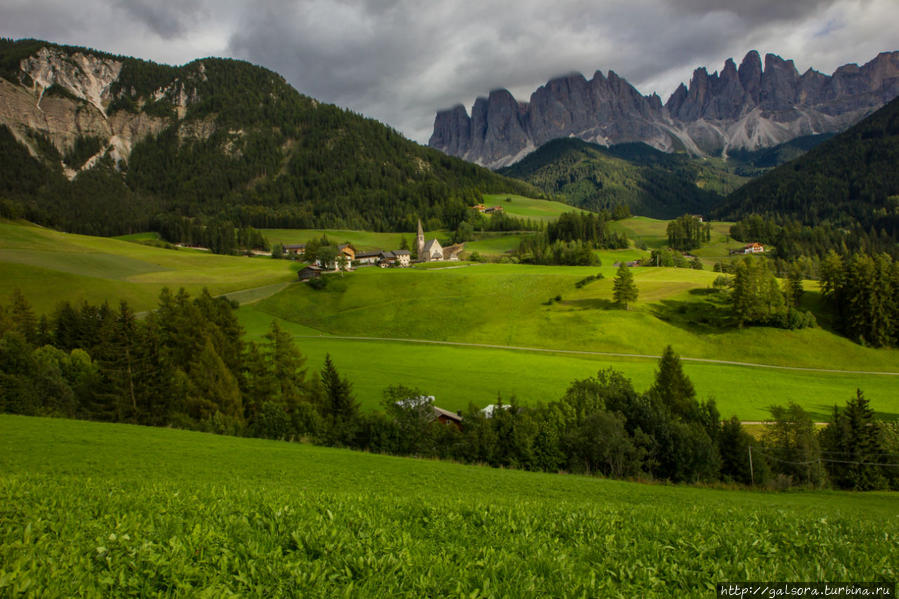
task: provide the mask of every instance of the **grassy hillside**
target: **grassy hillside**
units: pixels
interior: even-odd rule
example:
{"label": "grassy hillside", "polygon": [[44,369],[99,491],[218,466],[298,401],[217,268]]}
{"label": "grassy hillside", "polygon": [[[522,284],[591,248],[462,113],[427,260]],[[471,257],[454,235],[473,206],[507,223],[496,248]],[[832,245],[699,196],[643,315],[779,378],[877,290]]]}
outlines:
{"label": "grassy hillside", "polygon": [[447,596],[710,596],[717,581],[774,580],[896,580],[899,560],[899,497],[890,493],[855,494],[832,492],[762,493],[645,485],[573,476],[532,473],[372,455],[301,445],[132,426],[0,416],[0,500],[4,524],[0,529],[0,594],[5,596],[144,595],[206,595],[350,597]]}
{"label": "grassy hillside", "polygon": [[169,250],[121,240],[61,233],[50,229],[0,220],[0,295],[5,303],[13,289],[20,288],[38,313],[49,313],[61,300],[117,303],[121,299],[126,299],[137,311],[154,307],[159,291],[166,286],[174,289],[185,287],[192,295],[207,287],[214,295],[293,281],[295,276],[287,262],[260,258],[228,257],[187,249]]}
{"label": "grassy hillside", "polygon": [[501,206],[505,214],[517,217],[546,222],[557,220],[560,215],[566,212],[583,211],[571,205],[555,201],[535,199],[513,194],[484,194],[483,201],[487,206]]}
{"label": "grassy hillside", "polygon": [[[641,389],[649,386],[655,366],[654,358],[619,360],[615,357],[517,352],[494,348],[437,347],[375,341],[345,341],[316,335],[416,339],[531,348],[620,353],[656,356],[670,343],[683,357],[822,369],[899,372],[899,351],[864,348],[821,328],[792,331],[765,328],[719,329],[708,319],[724,309],[707,293],[716,274],[706,271],[654,268],[634,269],[641,298],[629,313],[612,304],[613,262],[607,258],[601,268],[480,265],[433,271],[403,271],[359,270],[319,292],[298,284],[256,304],[252,314],[240,310],[249,329],[260,335],[270,316],[302,325],[300,334],[314,337],[298,341],[317,367],[326,351],[341,359],[338,365],[356,380],[360,396],[368,406],[376,406],[384,387],[398,383],[416,383],[454,409],[494,401],[497,392],[516,395],[523,401],[556,399],[573,378],[582,378],[609,364],[626,372]],[[764,418],[769,405],[796,401],[823,419],[828,417],[833,403],[842,403],[858,388],[865,389],[874,409],[890,417],[899,414],[894,376],[814,372],[689,362],[685,365],[701,394],[715,396],[725,414],[749,420]],[[574,283],[600,270],[606,278],[577,289]],[[817,293],[809,291],[806,307],[815,309]]]}
{"label": "grassy hillside", "polygon": [[[321,368],[326,354],[330,355],[340,372],[352,382],[355,395],[365,409],[380,409],[384,389],[391,385],[402,384],[419,388],[436,398],[437,405],[452,410],[464,410],[472,403],[479,406],[495,403],[498,395],[508,402],[513,396],[522,404],[557,400],[573,380],[594,376],[601,369],[614,368],[632,380],[641,393],[652,385],[658,361],[655,357],[633,358],[586,354],[504,349],[446,344],[423,344],[415,342],[343,339],[294,323],[278,319],[280,326],[294,335],[295,342],[307,357],[307,367],[314,371]],[[700,397],[714,397],[724,418],[735,416],[748,421],[766,420],[770,415],[768,407],[773,404],[799,403],[819,421],[831,419],[833,405],[841,405],[854,396],[856,388],[863,388],[873,407],[882,418],[899,419],[899,404],[895,392],[898,377],[810,372],[784,369],[761,369],[743,366],[705,363],[685,360],[682,367],[693,382]],[[273,316],[254,307],[243,306],[237,314],[251,338],[260,339],[268,330]]]}

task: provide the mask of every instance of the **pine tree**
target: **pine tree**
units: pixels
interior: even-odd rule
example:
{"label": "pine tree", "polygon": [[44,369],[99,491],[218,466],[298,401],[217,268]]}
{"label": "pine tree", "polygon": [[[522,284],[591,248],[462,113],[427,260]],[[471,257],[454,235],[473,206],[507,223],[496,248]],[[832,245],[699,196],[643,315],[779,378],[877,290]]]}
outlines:
{"label": "pine tree", "polygon": [[352,393],[352,387],[350,383],[339,375],[328,353],[326,355],[325,362],[320,374],[321,386],[323,395],[322,400],[323,415],[327,424],[326,440],[332,444],[344,445],[350,443],[356,429],[358,412],[359,407]]}
{"label": "pine tree", "polygon": [[656,373],[655,381],[651,389],[666,407],[675,415],[682,418],[692,416],[698,407],[695,390],[690,380],[683,371],[679,357],[669,344],[665,349],[659,361],[659,367]]}
{"label": "pine tree", "polygon": [[622,263],[617,271],[613,286],[613,294],[614,300],[618,303],[623,303],[626,310],[629,310],[629,303],[637,301],[638,295],[638,290],[634,282],[632,274],[627,266]]}
{"label": "pine tree", "polygon": [[821,442],[828,458],[827,467],[834,483],[839,487],[860,490],[880,489],[887,487],[887,480],[881,472],[881,467],[870,465],[888,461],[883,454],[881,427],[861,390],[857,390],[856,397],[848,402],[843,410],[839,410],[835,405],[833,419],[821,433]]}
{"label": "pine tree", "polygon": [[17,288],[12,293],[12,302],[10,308],[10,313],[15,327],[24,337],[29,344],[35,345],[38,338],[38,321],[36,316],[30,305],[21,290]]}

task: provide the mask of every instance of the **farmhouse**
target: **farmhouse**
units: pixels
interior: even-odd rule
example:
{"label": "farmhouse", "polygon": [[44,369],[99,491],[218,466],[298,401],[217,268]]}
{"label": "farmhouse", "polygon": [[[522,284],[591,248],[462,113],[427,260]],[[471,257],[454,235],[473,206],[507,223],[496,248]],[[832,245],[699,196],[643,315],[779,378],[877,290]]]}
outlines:
{"label": "farmhouse", "polygon": [[381,256],[382,252],[379,250],[371,251],[360,252],[356,253],[355,257],[355,261],[360,265],[377,264]]}
{"label": "farmhouse", "polygon": [[356,259],[356,255],[355,250],[351,244],[344,244],[339,246],[338,247],[338,254],[342,254],[351,262]]}
{"label": "farmhouse", "polygon": [[309,265],[303,269],[298,272],[298,277],[300,281],[307,281],[311,279],[316,279],[321,277],[322,273],[321,267],[314,265]]}
{"label": "farmhouse", "polygon": [[300,255],[305,253],[306,244],[289,244],[284,246],[284,250],[286,254],[295,256]]}
{"label": "farmhouse", "polygon": [[458,413],[443,409],[433,405],[433,409],[436,415],[436,419],[443,424],[452,425],[461,430],[463,417]]}
{"label": "farmhouse", "polygon": [[753,242],[755,243],[748,244],[744,247],[742,253],[745,254],[751,254],[764,253],[764,249],[763,245],[757,242]]}
{"label": "farmhouse", "polygon": [[503,207],[501,206],[495,206],[487,208],[483,211],[486,214],[492,214],[503,213]]}
{"label": "farmhouse", "polygon": [[461,414],[440,408],[433,405],[435,398],[434,396],[420,396],[416,397],[411,397],[394,403],[399,407],[405,409],[415,409],[425,407],[430,407],[435,420],[444,424],[453,425],[461,430],[461,423],[463,419]]}

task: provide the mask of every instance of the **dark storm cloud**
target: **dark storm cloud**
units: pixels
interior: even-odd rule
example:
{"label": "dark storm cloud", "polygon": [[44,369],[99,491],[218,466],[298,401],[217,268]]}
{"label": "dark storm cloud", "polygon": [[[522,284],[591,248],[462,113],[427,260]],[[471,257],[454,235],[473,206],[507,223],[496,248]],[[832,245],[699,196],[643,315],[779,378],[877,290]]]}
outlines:
{"label": "dark storm cloud", "polygon": [[880,51],[898,49],[894,23],[899,22],[899,3],[894,0],[643,0],[519,0],[513,1],[457,0],[433,3],[407,0],[273,0],[251,3],[245,0],[39,0],[6,0],[0,7],[0,36],[37,37],[179,64],[200,56],[223,55],[246,59],[279,72],[300,91],[324,101],[336,103],[388,123],[418,141],[427,141],[436,110],[461,103],[469,108],[476,97],[503,86],[525,102],[532,91],[552,77],[576,71],[590,78],[596,70],[614,70],[644,93],[659,92],[664,101],[679,82],[688,82],[696,66],[718,71],[729,56],[738,62],[752,48],[794,59],[800,71],[811,66],[828,73],[843,63],[868,61]]}

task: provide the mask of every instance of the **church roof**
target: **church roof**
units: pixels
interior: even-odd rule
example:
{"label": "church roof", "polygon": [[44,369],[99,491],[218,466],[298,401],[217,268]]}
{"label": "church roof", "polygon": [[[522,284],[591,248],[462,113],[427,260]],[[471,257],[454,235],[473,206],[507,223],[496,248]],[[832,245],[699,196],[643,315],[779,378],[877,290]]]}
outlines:
{"label": "church roof", "polygon": [[425,251],[428,251],[436,247],[440,248],[441,247],[437,239],[432,239],[427,242],[424,247]]}

